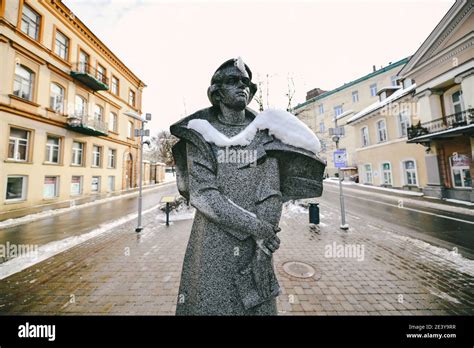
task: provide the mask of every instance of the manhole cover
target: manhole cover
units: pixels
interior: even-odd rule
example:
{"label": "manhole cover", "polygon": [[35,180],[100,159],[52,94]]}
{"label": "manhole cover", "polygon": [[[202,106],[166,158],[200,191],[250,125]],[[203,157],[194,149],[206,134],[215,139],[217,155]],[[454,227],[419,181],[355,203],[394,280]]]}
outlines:
{"label": "manhole cover", "polygon": [[315,274],[315,270],[312,266],[302,262],[295,261],[291,261],[284,264],[283,265],[283,270],[288,274],[295,277],[302,278],[310,278],[314,276]]}

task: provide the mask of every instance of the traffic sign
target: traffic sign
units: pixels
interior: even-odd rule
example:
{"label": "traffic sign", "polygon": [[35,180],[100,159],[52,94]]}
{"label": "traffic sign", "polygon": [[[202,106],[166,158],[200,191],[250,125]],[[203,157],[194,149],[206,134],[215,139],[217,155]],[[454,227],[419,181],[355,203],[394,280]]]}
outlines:
{"label": "traffic sign", "polygon": [[345,149],[340,149],[342,150],[338,150],[334,151],[333,156],[334,163],[336,168],[340,168],[347,167],[347,154]]}

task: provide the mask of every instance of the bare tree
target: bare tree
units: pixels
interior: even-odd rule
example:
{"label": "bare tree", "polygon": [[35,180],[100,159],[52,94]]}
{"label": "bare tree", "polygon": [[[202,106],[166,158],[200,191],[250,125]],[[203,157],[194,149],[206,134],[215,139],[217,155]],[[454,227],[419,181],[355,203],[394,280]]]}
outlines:
{"label": "bare tree", "polygon": [[147,159],[151,161],[164,163],[168,166],[175,166],[174,159],[172,153],[172,147],[177,143],[178,139],[172,135],[171,135],[169,131],[164,130],[159,132],[156,136],[152,136],[150,140],[150,148],[145,154]]}
{"label": "bare tree", "polygon": [[289,74],[287,78],[288,91],[285,95],[287,96],[288,100],[287,110],[288,112],[291,111],[292,107],[292,100],[295,94],[295,87],[293,77],[289,77],[291,76]]}
{"label": "bare tree", "polygon": [[263,82],[261,80],[259,75],[258,78],[257,84],[258,88],[258,95],[256,96],[254,96],[256,102],[258,103],[259,107],[259,112],[262,112],[264,109],[263,93],[262,86]]}

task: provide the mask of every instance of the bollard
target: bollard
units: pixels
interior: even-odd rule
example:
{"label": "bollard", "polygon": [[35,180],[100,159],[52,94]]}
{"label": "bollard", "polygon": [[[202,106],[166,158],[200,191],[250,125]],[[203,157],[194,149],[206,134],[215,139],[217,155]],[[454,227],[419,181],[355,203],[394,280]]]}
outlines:
{"label": "bollard", "polygon": [[169,226],[169,210],[170,204],[168,201],[166,204],[166,226]]}
{"label": "bollard", "polygon": [[309,203],[309,223],[312,224],[318,224],[320,223],[319,208],[319,203]]}

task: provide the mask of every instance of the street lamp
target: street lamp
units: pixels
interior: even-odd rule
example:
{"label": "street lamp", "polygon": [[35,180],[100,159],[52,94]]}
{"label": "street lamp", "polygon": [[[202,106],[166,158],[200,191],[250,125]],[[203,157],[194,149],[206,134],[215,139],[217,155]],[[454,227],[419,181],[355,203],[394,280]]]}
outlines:
{"label": "street lamp", "polygon": [[151,120],[151,114],[147,112],[145,119],[140,116],[132,111],[128,111],[128,112],[123,113],[128,116],[136,119],[141,122],[141,129],[135,129],[135,136],[140,138],[140,158],[139,181],[139,186],[138,209],[138,219],[137,226],[135,230],[136,232],[140,232],[143,230],[142,221],[142,201],[143,179],[142,181],[143,175],[143,144],[151,145],[149,141],[144,141],[144,137],[150,135],[150,131],[145,129],[145,123]]}

